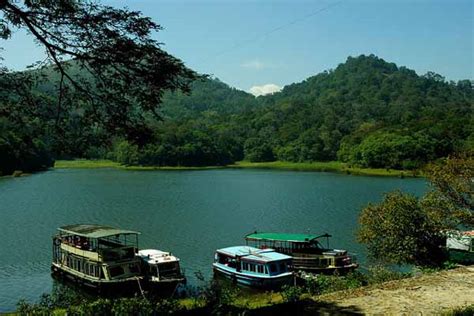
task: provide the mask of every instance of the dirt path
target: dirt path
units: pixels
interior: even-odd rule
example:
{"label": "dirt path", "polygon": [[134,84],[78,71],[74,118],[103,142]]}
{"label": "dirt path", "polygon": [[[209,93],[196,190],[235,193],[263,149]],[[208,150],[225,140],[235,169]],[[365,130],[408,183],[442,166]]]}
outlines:
{"label": "dirt path", "polygon": [[378,286],[350,291],[337,292],[325,295],[320,297],[321,300],[331,302],[343,307],[355,306],[365,314],[370,315],[438,315],[453,309],[474,304],[474,266],[469,266],[407,279],[389,282]]}

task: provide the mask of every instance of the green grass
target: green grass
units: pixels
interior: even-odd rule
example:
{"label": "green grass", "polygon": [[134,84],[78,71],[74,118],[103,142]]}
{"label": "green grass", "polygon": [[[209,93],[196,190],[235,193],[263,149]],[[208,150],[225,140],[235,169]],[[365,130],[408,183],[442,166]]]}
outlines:
{"label": "green grass", "polygon": [[73,169],[82,168],[88,169],[93,168],[116,168],[121,167],[119,163],[108,160],[93,160],[79,159],[74,160],[59,160],[55,161],[54,168],[61,169],[66,169],[75,168]]}
{"label": "green grass", "polygon": [[367,168],[351,167],[344,163],[335,161],[325,162],[286,162],[282,161],[268,162],[255,162],[241,161],[227,167],[240,168],[256,168],[275,169],[290,170],[313,171],[317,171],[338,172],[355,175],[378,176],[403,177],[407,177],[422,176],[418,172],[410,171],[387,169],[379,169]]}
{"label": "green grass", "polygon": [[244,168],[267,169],[293,170],[304,171],[312,171],[337,172],[354,175],[377,176],[404,177],[410,177],[423,176],[419,172],[413,171],[407,171],[388,169],[378,169],[351,167],[344,163],[335,161],[327,162],[286,162],[282,161],[266,162],[255,162],[241,161],[231,165],[225,166],[211,166],[199,167],[177,166],[125,166],[109,160],[92,160],[79,159],[75,160],[57,160],[54,167],[59,169],[80,168],[85,168],[89,169],[98,168],[115,168],[127,170],[147,171],[160,170],[203,170],[223,168]]}
{"label": "green grass", "polygon": [[158,170],[202,170],[209,169],[224,168],[221,166],[211,166],[199,167],[177,166],[164,166],[160,167],[156,166],[129,166],[121,165],[120,163],[108,160],[96,160],[78,159],[73,160],[57,160],[55,163],[54,168],[61,169],[83,169],[106,168],[114,168],[128,170],[149,171]]}

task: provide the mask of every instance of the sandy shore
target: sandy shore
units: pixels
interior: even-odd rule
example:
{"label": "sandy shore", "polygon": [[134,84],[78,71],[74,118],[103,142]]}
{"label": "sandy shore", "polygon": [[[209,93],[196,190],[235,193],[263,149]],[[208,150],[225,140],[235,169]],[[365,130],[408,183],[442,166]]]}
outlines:
{"label": "sandy shore", "polygon": [[355,307],[363,313],[369,315],[438,315],[456,308],[464,307],[474,304],[474,266],[469,266],[446,271],[423,275],[417,277],[385,283],[377,286],[347,291],[331,293],[320,297],[320,300],[334,303],[342,307]]}

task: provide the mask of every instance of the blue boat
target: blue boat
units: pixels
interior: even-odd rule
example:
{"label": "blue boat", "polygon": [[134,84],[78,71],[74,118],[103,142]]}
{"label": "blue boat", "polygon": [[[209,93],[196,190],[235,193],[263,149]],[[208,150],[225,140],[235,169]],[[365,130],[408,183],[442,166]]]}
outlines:
{"label": "blue boat", "polygon": [[248,286],[260,288],[277,288],[283,285],[292,283],[293,278],[293,272],[289,271],[289,267],[292,259],[290,256],[276,252],[272,249],[259,249],[247,246],[236,246],[216,250],[213,268],[215,273],[230,279],[234,282]]}

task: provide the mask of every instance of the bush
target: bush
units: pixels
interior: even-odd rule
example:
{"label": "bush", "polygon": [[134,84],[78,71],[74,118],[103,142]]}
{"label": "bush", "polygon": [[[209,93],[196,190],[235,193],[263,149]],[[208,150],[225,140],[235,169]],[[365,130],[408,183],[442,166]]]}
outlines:
{"label": "bush", "polygon": [[380,262],[398,264],[412,264],[420,266],[437,266],[446,260],[446,255],[441,246],[444,240],[440,231],[441,223],[438,218],[433,218],[417,197],[398,191],[385,194],[384,200],[379,204],[369,204],[362,212],[359,218],[360,225],[357,238],[359,242],[366,244],[370,256]]}
{"label": "bush", "polygon": [[115,300],[113,304],[112,310],[111,310],[114,315],[149,315],[153,313],[153,307],[151,303],[147,300],[143,298],[120,298],[122,299]]}
{"label": "bush", "polygon": [[337,291],[350,289],[357,288],[368,284],[367,277],[363,274],[359,272],[351,272],[345,276],[329,275],[318,275],[315,277],[307,280],[305,287],[308,292],[312,295],[318,295],[332,292]]}
{"label": "bush", "polygon": [[303,293],[303,288],[298,286],[293,286],[285,285],[282,287],[282,291],[281,294],[283,298],[283,301],[286,302],[293,303],[298,301]]}
{"label": "bush", "polygon": [[176,313],[183,310],[183,306],[179,304],[178,300],[172,299],[164,299],[162,300],[157,302],[155,306],[155,311],[157,315],[167,315],[171,314]]}
{"label": "bush", "polygon": [[370,269],[367,275],[368,283],[371,284],[379,284],[385,282],[406,278],[411,276],[411,273],[405,273],[391,270],[379,265],[368,268]]}

